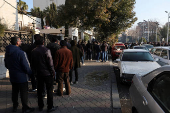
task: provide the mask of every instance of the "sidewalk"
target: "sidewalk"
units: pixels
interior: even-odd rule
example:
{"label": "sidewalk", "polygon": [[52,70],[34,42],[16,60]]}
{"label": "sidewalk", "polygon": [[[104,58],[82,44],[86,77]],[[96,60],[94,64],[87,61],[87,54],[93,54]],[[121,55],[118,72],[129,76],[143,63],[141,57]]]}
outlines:
{"label": "sidewalk", "polygon": [[[117,85],[114,72],[113,70],[113,66],[112,62],[104,62],[106,63],[99,62],[95,62],[95,60],[91,61],[85,61],[85,65],[78,69],[79,77],[79,79],[78,84],[75,84],[71,85],[71,91],[72,91],[70,96],[66,95],[64,95],[64,97],[57,96],[56,93],[53,93],[54,106],[58,106],[58,109],[53,113],[121,113],[119,96],[117,88]],[[0,113],[11,113],[12,111],[11,90],[11,85],[9,81],[9,77],[4,79],[0,79]],[[40,112],[38,110],[37,98],[36,97],[36,92],[29,92],[29,105],[30,107],[34,107],[35,109],[34,113]],[[19,105],[17,113],[21,113],[21,108],[22,106],[19,97]],[[44,109],[41,113],[46,113],[47,109],[46,103],[46,99],[44,99],[45,104]],[[29,81],[29,86],[31,89],[31,84]],[[57,87],[55,84],[55,89],[57,89]],[[74,77],[73,75],[73,79],[74,81]]]}

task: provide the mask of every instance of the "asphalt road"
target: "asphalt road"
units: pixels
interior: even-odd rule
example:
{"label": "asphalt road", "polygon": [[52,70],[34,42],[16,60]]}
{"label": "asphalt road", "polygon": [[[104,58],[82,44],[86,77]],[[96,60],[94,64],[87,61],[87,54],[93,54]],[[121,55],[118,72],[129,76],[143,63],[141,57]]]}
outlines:
{"label": "asphalt road", "polygon": [[[120,99],[121,109],[122,113],[132,113],[131,109],[132,107],[131,101],[130,97],[129,92],[130,85],[126,84],[124,84],[120,83],[118,79],[119,73],[119,71],[115,69],[114,70],[116,77],[118,90]],[[117,63],[115,62],[113,62],[114,67],[112,68],[116,68],[117,67]]]}

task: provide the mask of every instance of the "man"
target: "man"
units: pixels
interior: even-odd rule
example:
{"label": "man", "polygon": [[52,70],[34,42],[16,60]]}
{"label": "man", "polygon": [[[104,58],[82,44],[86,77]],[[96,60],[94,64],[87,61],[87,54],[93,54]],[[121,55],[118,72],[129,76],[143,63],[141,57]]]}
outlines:
{"label": "man", "polygon": [[56,109],[53,105],[53,79],[55,75],[54,66],[53,67],[53,62],[50,50],[48,49],[44,46],[44,42],[43,37],[39,36],[35,41],[35,44],[38,46],[32,51],[31,56],[31,58],[32,70],[35,75],[37,79],[37,87],[38,101],[39,111],[42,111],[44,106],[43,97],[44,85],[46,86],[47,94],[47,104],[48,104],[47,108],[47,112],[51,112],[56,110]]}
{"label": "man", "polygon": [[19,47],[21,44],[22,43],[19,37],[12,37],[11,40],[11,44],[13,44],[6,47],[5,60],[5,67],[9,70],[10,80],[10,81],[12,85],[12,96],[13,108],[13,112],[15,112],[17,111],[18,103],[18,94],[20,91],[20,95],[22,104],[22,113],[29,113],[34,111],[34,108],[32,108],[28,107],[28,75],[31,75],[32,72],[31,71],[27,57],[25,52],[20,49]]}
{"label": "man", "polygon": [[73,69],[71,69],[69,74],[70,78],[70,84],[73,84],[72,79],[72,75],[74,69],[75,72],[75,82],[73,83],[77,84],[78,82],[78,69],[80,66],[80,59],[83,55],[79,48],[75,45],[77,45],[77,41],[76,40],[72,40],[71,43],[71,49],[73,57]]}
{"label": "man", "polygon": [[69,70],[72,69],[73,64],[73,60],[72,53],[67,47],[67,45],[66,41],[62,40],[60,41],[61,49],[58,50],[55,55],[55,62],[54,60],[55,69],[57,73],[57,76],[59,76],[55,78],[58,78],[58,91],[57,92],[59,96],[63,96],[63,80],[65,84],[66,94],[69,95],[70,95],[71,91],[69,80]]}

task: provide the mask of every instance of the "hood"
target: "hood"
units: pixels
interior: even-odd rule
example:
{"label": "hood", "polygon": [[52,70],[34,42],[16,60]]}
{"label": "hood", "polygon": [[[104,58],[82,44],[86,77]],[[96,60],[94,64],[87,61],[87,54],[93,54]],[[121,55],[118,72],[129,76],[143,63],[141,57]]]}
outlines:
{"label": "hood", "polygon": [[138,61],[140,62],[122,62],[121,66],[122,64],[122,73],[135,74],[143,75],[146,74],[151,71],[160,67],[162,67],[156,62],[147,62],[149,61],[145,62],[141,61],[143,62]]}
{"label": "hood", "polygon": [[20,49],[20,48],[14,45],[8,45],[6,48],[6,55],[11,55],[16,51],[19,49]]}

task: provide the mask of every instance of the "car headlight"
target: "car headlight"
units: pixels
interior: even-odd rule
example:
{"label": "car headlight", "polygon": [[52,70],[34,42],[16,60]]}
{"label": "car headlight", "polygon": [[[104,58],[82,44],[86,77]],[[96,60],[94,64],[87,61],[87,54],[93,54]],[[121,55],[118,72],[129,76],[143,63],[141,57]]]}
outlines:
{"label": "car headlight", "polygon": [[132,77],[136,74],[132,74],[122,73],[122,77],[127,78],[134,78]]}

